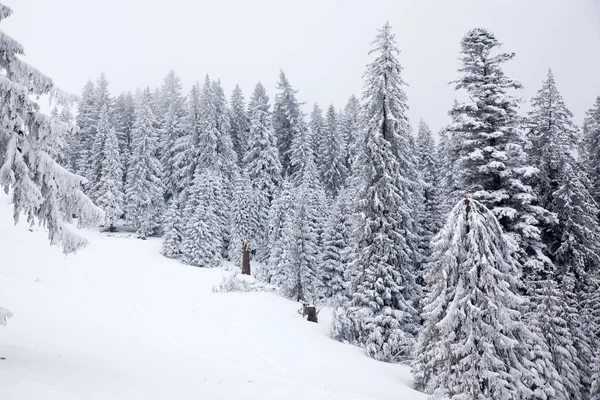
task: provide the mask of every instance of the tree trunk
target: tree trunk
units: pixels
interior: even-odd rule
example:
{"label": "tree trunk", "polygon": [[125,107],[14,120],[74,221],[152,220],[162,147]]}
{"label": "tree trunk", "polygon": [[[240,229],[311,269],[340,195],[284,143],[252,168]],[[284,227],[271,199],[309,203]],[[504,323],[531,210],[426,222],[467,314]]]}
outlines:
{"label": "tree trunk", "polygon": [[303,305],[303,315],[306,315],[309,322],[313,322],[318,323],[316,306],[312,305],[305,305],[307,304]]}
{"label": "tree trunk", "polygon": [[248,243],[245,239],[242,242],[242,274],[246,275],[250,275],[251,273],[250,265],[249,252]]}

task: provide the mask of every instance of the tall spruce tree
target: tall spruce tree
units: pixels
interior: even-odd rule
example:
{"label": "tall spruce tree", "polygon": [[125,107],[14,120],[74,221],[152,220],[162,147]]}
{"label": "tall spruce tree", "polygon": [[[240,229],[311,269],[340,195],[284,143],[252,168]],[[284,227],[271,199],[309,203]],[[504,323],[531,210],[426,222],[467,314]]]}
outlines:
{"label": "tall spruce tree", "polygon": [[180,259],[182,254],[183,226],[183,222],[181,216],[181,211],[176,197],[172,197],[169,201],[163,220],[163,237],[161,253],[164,257],[175,259]]}
{"label": "tall spruce tree", "polygon": [[344,109],[343,117],[340,122],[340,126],[341,136],[345,144],[346,152],[346,164],[348,171],[351,171],[352,165],[358,152],[357,149],[357,144],[359,140],[359,135],[361,131],[360,121],[361,121],[360,117],[361,107],[358,98],[353,94],[349,99]]}
{"label": "tall spruce tree", "polygon": [[291,214],[284,222],[283,240],[284,244],[284,255],[283,262],[274,274],[273,281],[281,287],[284,294],[299,301],[314,301],[318,298],[321,287],[321,282],[319,278],[319,269],[321,252],[320,245],[320,236],[323,229],[323,211],[322,204],[323,194],[319,184],[313,155],[311,151],[303,166],[304,170],[300,184],[293,190],[293,206]]}
{"label": "tall spruce tree", "polygon": [[425,298],[424,315],[425,322],[419,336],[414,365],[416,387],[429,393],[437,392],[451,399],[499,400],[532,398],[532,388],[526,383],[533,372],[528,343],[536,338],[527,328],[520,311],[526,300],[519,294],[521,266],[513,256],[515,250],[514,243],[504,236],[503,231],[495,216],[482,203],[466,198],[455,206],[442,229],[434,239],[432,261],[427,267],[426,280],[428,292]]}
{"label": "tall spruce tree", "polygon": [[255,249],[258,242],[257,238],[260,232],[258,201],[256,194],[246,171],[242,170],[236,177],[234,181],[230,220],[231,244],[229,248],[229,259],[241,268],[242,250],[242,242],[246,241],[251,250]]}
{"label": "tall spruce tree", "polygon": [[184,123],[186,115],[185,110],[185,99],[182,94],[180,79],[171,70],[165,79],[161,88],[160,103],[160,124],[161,128],[159,141],[160,159],[163,176],[163,181],[165,188],[165,197],[167,200],[174,196],[178,196],[178,181],[175,158],[177,153],[175,145],[179,139],[184,135]]}
{"label": "tall spruce tree", "polygon": [[230,134],[233,148],[236,153],[240,164],[243,160],[246,152],[250,150],[250,147],[248,143],[248,138],[250,127],[250,119],[246,109],[246,105],[242,90],[239,85],[236,85],[230,99]]}
{"label": "tall spruce tree", "polygon": [[106,218],[105,224],[111,232],[116,230],[115,222],[122,216],[124,208],[124,199],[121,161],[118,144],[118,138],[115,129],[111,125],[108,110],[108,105],[104,105],[101,111],[96,132],[97,152],[94,156],[93,160],[98,163],[97,170],[95,169],[94,181],[92,181],[91,189],[93,190],[90,194],[94,198],[97,205],[104,210]]}
{"label": "tall spruce tree", "polygon": [[[78,215],[77,221],[79,226],[97,225],[103,218],[103,212],[92,203],[80,190],[85,179],[70,172],[51,158],[48,152],[48,144],[55,142],[56,136],[63,135],[68,126],[62,122],[54,120],[40,112],[40,107],[35,100],[38,96],[49,95],[58,105],[71,106],[75,97],[66,94],[54,85],[53,81],[20,58],[24,53],[24,46],[0,30],[2,38],[0,45],[0,122],[2,126],[0,137],[0,186],[5,192],[10,194],[14,209],[14,219],[16,224],[23,215],[31,223],[37,222],[47,229],[50,244],[60,245],[65,253],[77,251],[88,242],[84,238],[69,230],[67,223],[72,221],[72,215]],[[7,6],[0,4],[0,22],[11,16],[12,10]],[[0,318],[3,323],[10,314],[6,309],[1,309]]]}
{"label": "tall spruce tree", "polygon": [[[180,206],[185,207],[186,200],[193,183],[194,174],[201,156],[200,153],[204,150],[203,146],[207,143],[200,143],[204,129],[204,115],[202,109],[202,88],[198,82],[191,89],[187,101],[187,107],[185,119],[183,123],[183,134],[175,142],[173,146],[173,174],[176,184],[175,190],[179,195],[179,200]],[[205,150],[209,153],[213,149],[209,147]]]}
{"label": "tall spruce tree", "polygon": [[78,108],[76,123],[78,128],[77,135],[78,140],[75,141],[76,149],[73,151],[75,160],[73,161],[75,167],[74,172],[87,178],[87,171],[91,157],[95,134],[95,127],[97,123],[96,117],[97,117],[95,104],[96,94],[96,87],[90,79],[84,86]]}
{"label": "tall spruce tree", "polygon": [[386,23],[379,31],[370,53],[377,53],[375,60],[369,64],[365,76],[364,107],[364,134],[360,135],[358,158],[355,167],[359,186],[357,210],[360,216],[354,238],[352,255],[356,275],[352,285],[353,297],[347,309],[335,314],[333,336],[340,341],[350,337],[352,342],[364,346],[370,356],[379,360],[392,361],[406,360],[411,357],[413,342],[418,329],[418,315],[414,305],[420,295],[415,283],[415,265],[418,241],[416,225],[412,210],[416,207],[415,199],[419,188],[416,168],[412,160],[410,131],[406,113],[407,107],[401,74],[402,68],[397,57],[398,51],[390,25]]}
{"label": "tall spruce tree", "polygon": [[318,162],[321,181],[327,195],[331,198],[335,198],[344,185],[348,174],[346,163],[346,154],[347,156],[346,144],[339,126],[337,117],[334,106],[332,104],[328,109],[317,154],[319,155],[319,162]]}
{"label": "tall spruce tree", "polygon": [[540,224],[548,226],[555,222],[555,217],[539,204],[537,197],[531,186],[526,183],[540,171],[528,163],[518,128],[517,99],[510,94],[510,90],[522,88],[519,83],[505,76],[501,66],[514,57],[514,53],[497,53],[500,44],[493,34],[485,29],[478,28],[468,32],[461,41],[461,55],[462,67],[458,70],[463,75],[456,82],[456,89],[466,91],[471,101],[456,103],[451,112],[454,120],[449,133],[453,135],[453,147],[458,173],[457,184],[462,191],[472,193],[474,199],[481,201],[495,214],[503,228],[517,243],[518,260],[524,267],[525,280],[533,279],[552,267],[541,239]]}
{"label": "tall spruce tree", "polygon": [[135,120],[132,132],[132,152],[127,180],[125,188],[127,217],[128,222],[135,228],[139,237],[143,239],[158,232],[161,225],[161,216],[164,200],[163,196],[164,190],[160,163],[156,156],[158,136],[156,119],[152,110],[152,96],[148,88],[138,94],[135,113]]}
{"label": "tall spruce tree", "polygon": [[123,170],[123,182],[126,182],[127,172],[129,164],[129,160],[131,153],[131,133],[135,117],[135,103],[131,92],[125,92],[116,97],[114,108],[115,128],[117,132],[119,146],[119,150],[121,157],[121,166]]}
{"label": "tall spruce tree", "polygon": [[349,259],[350,245],[352,230],[352,209],[350,203],[351,197],[347,190],[342,189],[338,196],[333,204],[331,213],[327,221],[323,236],[323,248],[322,259],[321,278],[323,289],[322,295],[330,301],[334,305],[341,305],[350,299],[349,287],[348,283],[351,276],[349,269]]}
{"label": "tall spruce tree", "polygon": [[292,145],[292,141],[301,129],[298,125],[303,117],[300,107],[301,105],[296,98],[297,90],[293,89],[286,76],[283,71],[279,73],[278,92],[276,95],[273,116],[273,123],[280,159],[282,166],[282,175],[285,177],[290,176],[294,170],[292,167],[290,159],[290,149]]}
{"label": "tall spruce tree", "polygon": [[278,274],[286,258],[285,251],[285,229],[286,221],[291,218],[292,212],[294,205],[294,198],[291,184],[289,179],[285,179],[276,194],[269,210],[267,232],[267,242],[268,256],[266,266],[257,271],[257,277],[266,283],[271,283],[273,276]]}
{"label": "tall spruce tree", "polygon": [[315,103],[310,114],[309,128],[311,137],[311,147],[313,151],[315,158],[315,162],[317,166],[317,170],[320,171],[322,162],[324,158],[324,156],[321,151],[321,143],[323,139],[325,132],[325,120],[323,116],[323,111],[319,105]]}
{"label": "tall spruce tree", "polygon": [[421,251],[424,261],[428,258],[430,254],[429,245],[431,238],[440,229],[441,217],[439,193],[439,164],[436,158],[436,148],[432,133],[428,125],[421,119],[419,126],[416,142],[417,150],[417,166],[421,176],[422,182],[423,202],[419,216],[421,231]]}
{"label": "tall spruce tree", "polygon": [[217,208],[218,204],[218,198],[222,193],[222,180],[218,173],[211,168],[199,168],[196,169],[192,188],[185,207],[185,224],[184,237],[182,243],[182,260],[188,264],[201,267],[219,267],[222,263],[222,225]]}
{"label": "tall spruce tree", "polygon": [[268,254],[267,238],[269,213],[272,202],[281,183],[281,168],[274,135],[269,100],[263,85],[259,82],[255,88],[249,106],[248,115],[250,119],[249,133],[247,140],[248,146],[243,158],[243,163],[248,174],[257,203],[258,223],[259,228],[252,247],[257,250],[257,258],[261,261],[266,261]]}

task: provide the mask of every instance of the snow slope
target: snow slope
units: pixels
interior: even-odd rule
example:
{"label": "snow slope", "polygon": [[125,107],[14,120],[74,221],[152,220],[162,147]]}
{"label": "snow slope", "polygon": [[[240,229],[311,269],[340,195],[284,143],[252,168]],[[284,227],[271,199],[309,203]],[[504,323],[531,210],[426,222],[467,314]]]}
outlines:
{"label": "snow slope", "polygon": [[0,367],[0,400],[91,399],[196,399],[427,399],[425,395],[410,389],[410,373],[407,367],[382,363],[369,359],[361,349],[330,340],[329,333],[330,312],[323,310],[319,324],[306,323],[297,312],[298,304],[269,293],[213,293],[212,288],[228,272],[190,267],[159,256],[159,240],[140,240],[123,236],[108,237],[96,232],[84,232],[92,244],[75,256],[63,256],[59,248],[49,247],[44,231],[30,231],[25,223],[13,226],[11,209],[5,196],[0,196],[0,304],[15,313],[6,328],[0,328]]}

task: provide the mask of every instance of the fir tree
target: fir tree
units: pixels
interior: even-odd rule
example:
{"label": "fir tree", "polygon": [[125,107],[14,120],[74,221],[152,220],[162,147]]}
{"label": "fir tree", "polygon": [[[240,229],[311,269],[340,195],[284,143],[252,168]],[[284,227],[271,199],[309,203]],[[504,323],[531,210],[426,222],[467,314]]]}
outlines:
{"label": "fir tree", "polygon": [[88,81],[84,87],[78,107],[76,122],[78,129],[77,134],[78,140],[75,141],[74,158],[75,173],[87,177],[87,171],[91,157],[95,134],[95,129],[97,122],[97,117],[95,104],[96,94],[96,89],[93,81]]}
{"label": "fir tree", "polygon": [[359,135],[361,130],[360,121],[360,114],[361,110],[360,103],[356,96],[352,95],[349,99],[344,109],[343,117],[340,122],[341,122],[340,130],[342,139],[344,142],[346,150],[346,165],[348,170],[350,171],[357,154],[358,153],[357,144],[359,140]]}
{"label": "fir tree", "polygon": [[268,257],[266,267],[257,271],[257,277],[267,283],[271,283],[273,275],[278,274],[285,260],[285,227],[286,223],[291,217],[294,204],[294,199],[292,190],[292,186],[288,179],[285,179],[278,191],[269,210],[267,231]]}
{"label": "fir tree", "polygon": [[178,203],[176,198],[172,197],[168,205],[163,221],[163,237],[161,253],[164,257],[175,259],[181,259],[183,232],[183,223]]}
{"label": "fir tree", "polygon": [[201,267],[219,267],[222,263],[222,255],[221,251],[222,243],[222,227],[217,210],[217,199],[221,192],[221,178],[210,168],[202,169],[198,168],[195,173],[193,184],[190,195],[185,206],[185,228],[182,246],[182,258],[185,263]]}
{"label": "fir tree", "polygon": [[248,143],[248,138],[250,127],[250,118],[246,111],[245,99],[244,98],[243,93],[239,85],[236,85],[230,99],[230,135],[234,151],[236,152],[239,163],[245,158],[245,153],[251,149]]}
{"label": "fir tree", "polygon": [[313,301],[317,299],[320,286],[319,274],[320,254],[319,242],[322,225],[321,193],[319,191],[314,160],[310,156],[306,163],[306,172],[300,185],[294,190],[293,197],[294,204],[292,213],[284,222],[283,238],[284,242],[284,259],[272,280],[281,287],[284,294],[289,297],[299,301]]}
{"label": "fir tree", "polygon": [[442,229],[434,239],[432,261],[427,267],[426,280],[428,290],[423,313],[425,322],[419,336],[414,367],[416,387],[430,393],[437,392],[447,396],[452,400],[465,399],[520,399],[532,397],[532,392],[526,383],[532,373],[528,343],[535,338],[523,322],[520,310],[526,300],[519,295],[520,264],[512,255],[515,251],[514,244],[506,238],[494,214],[478,201],[466,199],[459,202],[452,211]]}
{"label": "fir tree", "polygon": [[[200,84],[196,83],[190,91],[187,102],[187,111],[183,125],[184,127],[182,136],[178,137],[173,146],[173,174],[176,184],[176,192],[180,195],[179,203],[184,206],[193,182],[194,173],[200,157],[200,153],[203,149],[200,142],[204,128],[203,123],[204,118],[202,109],[201,98],[201,94],[202,90]],[[205,150],[211,151],[210,147]]]}
{"label": "fir tree", "polygon": [[163,181],[165,188],[165,198],[168,199],[179,194],[177,189],[178,183],[177,179],[175,158],[177,154],[175,144],[184,134],[185,105],[185,101],[182,92],[180,80],[172,70],[165,79],[161,89],[161,97],[160,102],[161,116],[160,120],[161,134],[159,142],[160,158],[163,174]]}
{"label": "fir tree", "polygon": [[439,230],[441,219],[439,203],[439,194],[438,190],[439,184],[438,167],[438,163],[436,159],[436,148],[432,133],[427,124],[422,119],[419,123],[419,128],[416,142],[417,150],[417,166],[423,182],[422,187],[424,203],[421,208],[419,225],[422,230],[421,237],[422,235],[421,249],[422,255],[425,261],[430,256],[429,244],[432,237]]}
{"label": "fir tree", "polygon": [[540,205],[532,187],[526,183],[540,171],[529,165],[518,130],[517,99],[510,94],[509,90],[522,88],[520,84],[504,75],[501,65],[515,57],[512,53],[495,53],[500,44],[493,34],[485,29],[477,28],[467,33],[461,42],[462,77],[456,83],[456,90],[465,89],[471,101],[460,104],[456,103],[451,112],[454,120],[450,130],[453,137],[453,149],[458,176],[456,182],[463,193],[472,193],[473,197],[486,205],[496,216],[502,226],[517,242],[518,260],[523,265],[525,281],[535,279],[546,269],[552,268],[541,239],[540,225],[548,226],[554,223],[555,217]]}
{"label": "fir tree", "polygon": [[528,121],[528,137],[530,144],[528,151],[531,163],[539,168],[537,191],[541,204],[548,208],[552,198],[552,194],[558,189],[562,176],[562,167],[567,158],[571,157],[569,151],[576,148],[577,140],[577,129],[572,121],[573,114],[568,110],[558,90],[551,70],[549,70],[546,78],[536,96],[532,100],[532,110],[529,114]]}
{"label": "fir tree", "polygon": [[[48,95],[60,105],[70,106],[74,100],[73,96],[66,95],[54,85],[53,81],[28,64],[21,60],[24,50],[22,44],[0,31],[3,39],[0,45],[0,120],[2,124],[2,132],[0,136],[0,185],[6,193],[10,193],[14,209],[14,218],[16,224],[21,215],[25,215],[29,223],[37,222],[47,229],[50,243],[62,246],[65,253],[74,252],[86,244],[86,240],[69,230],[66,223],[71,221],[74,214],[78,216],[78,226],[96,225],[103,219],[103,212],[93,205],[80,189],[85,180],[81,176],[75,175],[67,170],[50,157],[47,151],[48,143],[53,143],[56,136],[64,133],[68,126],[62,122],[53,120],[39,111],[39,106],[34,99],[38,96]],[[0,5],[0,22],[12,15],[12,10],[4,5]],[[4,318],[10,315],[3,311]]]}
{"label": "fir tree", "polygon": [[116,229],[115,224],[123,213],[123,187],[121,161],[119,152],[117,135],[115,129],[110,125],[108,111],[108,106],[104,105],[101,111],[97,129],[97,140],[100,144],[98,149],[98,153],[94,155],[94,160],[98,159],[98,170],[95,175],[98,180],[93,182],[93,194],[97,205],[105,211],[106,218],[105,223],[112,232]]}
{"label": "fir tree", "polygon": [[253,246],[257,251],[258,260],[264,261],[268,258],[267,237],[267,232],[269,209],[281,182],[281,169],[273,129],[268,96],[263,85],[259,82],[255,88],[249,107],[250,126],[248,138],[248,147],[243,159],[243,163],[248,173],[257,202],[258,230]]}
{"label": "fir tree", "polygon": [[162,211],[164,187],[161,180],[161,168],[160,163],[156,156],[156,152],[158,136],[155,117],[152,111],[152,97],[149,89],[145,89],[138,97],[136,105],[134,125],[132,131],[132,153],[125,190],[126,197],[127,219],[136,230],[139,237],[143,239],[158,232],[161,223],[160,216]]}
{"label": "fir tree", "polygon": [[350,275],[349,272],[349,258],[350,242],[352,230],[350,199],[349,193],[342,190],[333,205],[333,208],[328,220],[324,231],[321,280],[323,284],[323,296],[328,299],[334,304],[342,304],[349,299],[348,283]]}
{"label": "fir tree", "polygon": [[332,104],[327,111],[326,120],[321,139],[319,143],[319,159],[320,175],[326,194],[331,198],[335,198],[345,183],[348,173],[346,162],[346,156],[345,141],[340,131],[335,110]]}
{"label": "fir tree", "polygon": [[406,115],[406,96],[402,89],[401,68],[397,58],[398,50],[389,24],[385,24],[376,37],[371,53],[379,53],[375,60],[367,67],[364,105],[365,131],[360,137],[358,158],[354,167],[360,184],[357,196],[357,211],[360,216],[353,242],[352,256],[356,275],[352,283],[353,297],[346,311],[336,313],[336,318],[350,322],[338,324],[334,318],[334,323],[338,328],[332,333],[334,338],[341,340],[351,337],[351,341],[365,347],[370,356],[379,360],[396,361],[408,359],[411,355],[412,347],[418,327],[418,316],[414,305],[419,295],[415,282],[415,266],[418,239],[412,210],[416,208],[415,200],[418,196],[417,172],[410,152],[412,147],[409,127]]}
{"label": "fir tree", "polygon": [[282,166],[282,175],[286,177],[291,175],[293,171],[290,158],[290,150],[293,139],[301,129],[298,125],[303,116],[300,107],[301,105],[296,98],[297,91],[293,89],[282,70],[280,72],[278,86],[279,91],[275,98],[275,103],[273,115],[273,123],[280,159]]}
{"label": "fir tree", "polygon": [[319,171],[321,170],[321,165],[324,159],[324,154],[322,153],[321,144],[324,138],[325,130],[325,120],[323,117],[323,112],[320,106],[316,103],[315,103],[311,112],[310,117],[309,125],[311,146],[315,159],[316,164]]}
{"label": "fir tree", "polygon": [[133,126],[135,115],[135,103],[131,92],[122,93],[116,98],[114,107],[115,127],[117,134],[119,146],[119,150],[121,157],[121,166],[123,170],[123,182],[126,182],[127,172],[129,164],[129,160],[131,153],[131,133]]}
{"label": "fir tree", "polygon": [[222,194],[215,199],[217,206],[217,213],[221,224],[222,240],[222,254],[225,258],[228,253],[228,248],[230,241],[230,236],[228,220],[230,211],[229,208],[231,201],[233,190],[233,182],[238,170],[238,166],[236,160],[236,154],[234,150],[230,135],[230,129],[229,111],[225,94],[219,82],[214,80],[211,85],[211,99],[212,105],[211,109],[214,113],[212,119],[209,117],[207,126],[209,130],[213,125],[216,139],[216,146],[215,150],[216,160],[214,164],[206,164],[216,166],[216,171],[220,176],[222,184],[221,186]]}
{"label": "fir tree", "polygon": [[231,244],[229,250],[229,259],[241,267],[241,258],[242,242],[247,241],[251,249],[255,249],[258,243],[257,239],[260,230],[257,197],[254,191],[250,180],[246,171],[242,170],[237,176],[234,182],[234,186],[231,210],[230,226],[231,236]]}

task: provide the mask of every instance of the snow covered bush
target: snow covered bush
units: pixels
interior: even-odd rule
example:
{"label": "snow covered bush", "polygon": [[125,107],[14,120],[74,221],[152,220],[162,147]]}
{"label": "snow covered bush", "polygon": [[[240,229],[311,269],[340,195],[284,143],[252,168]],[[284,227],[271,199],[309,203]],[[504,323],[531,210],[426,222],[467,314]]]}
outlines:
{"label": "snow covered bush", "polygon": [[213,292],[273,292],[277,291],[277,288],[271,285],[266,284],[257,280],[251,276],[241,274],[237,269],[234,273],[224,277],[221,283],[213,287]]}
{"label": "snow covered bush", "polygon": [[7,309],[0,306],[0,326],[6,326],[7,320],[11,318],[13,316],[12,312]]}

